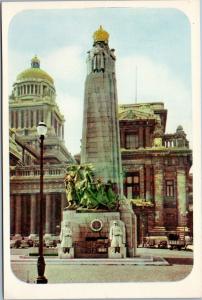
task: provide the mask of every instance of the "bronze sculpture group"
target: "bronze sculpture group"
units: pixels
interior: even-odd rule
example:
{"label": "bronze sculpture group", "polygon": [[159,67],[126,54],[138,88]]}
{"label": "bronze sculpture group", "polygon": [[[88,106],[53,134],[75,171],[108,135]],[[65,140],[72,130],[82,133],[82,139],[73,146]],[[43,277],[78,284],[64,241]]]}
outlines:
{"label": "bronze sculpture group", "polygon": [[86,164],[84,165],[69,165],[67,168],[67,172],[65,178],[65,183],[67,200],[68,204],[67,209],[87,208],[88,209],[108,209],[112,210],[116,209],[118,202],[118,196],[114,193],[112,184],[109,180],[106,184],[102,182],[102,178],[95,179],[93,168],[92,164]]}

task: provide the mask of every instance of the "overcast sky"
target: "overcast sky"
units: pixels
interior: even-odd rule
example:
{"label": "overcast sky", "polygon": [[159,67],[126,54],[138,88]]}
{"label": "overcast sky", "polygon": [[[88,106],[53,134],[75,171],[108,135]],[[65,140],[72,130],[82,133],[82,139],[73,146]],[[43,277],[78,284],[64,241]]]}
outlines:
{"label": "overcast sky", "polygon": [[93,41],[92,36],[101,24],[110,35],[109,44],[111,48],[115,48],[116,58],[116,70],[118,94],[118,100],[119,104],[135,102],[135,71],[137,65],[137,96],[138,102],[156,102],[163,101],[168,112],[166,132],[173,133],[180,123],[183,127],[190,142],[192,134],[191,91],[191,69],[190,26],[187,17],[181,12],[174,9],[97,8],[93,9],[49,10],[27,10],[15,16],[10,24],[9,31],[9,81],[10,91],[18,73],[25,69],[30,67],[30,60],[36,53],[41,60],[41,68],[50,74],[54,79],[57,95],[57,102],[62,113],[65,117],[65,142],[68,149],[72,154],[79,153],[80,147],[84,93],[84,84],[86,73],[86,52],[91,49]]}

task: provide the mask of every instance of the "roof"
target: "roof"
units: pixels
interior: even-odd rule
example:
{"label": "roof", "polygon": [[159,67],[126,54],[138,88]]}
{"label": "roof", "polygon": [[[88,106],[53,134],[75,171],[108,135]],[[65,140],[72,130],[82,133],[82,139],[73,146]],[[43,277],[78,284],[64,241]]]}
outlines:
{"label": "roof", "polygon": [[32,79],[40,79],[45,80],[52,84],[54,84],[54,82],[52,78],[48,73],[41,69],[40,68],[40,61],[37,56],[34,56],[31,61],[31,68],[25,70],[20,73],[17,77],[17,81],[22,81]]}
{"label": "roof", "polygon": [[46,72],[39,68],[30,68],[28,69],[27,69],[22,72],[17,76],[17,80],[22,81],[29,79],[40,79],[45,80],[52,84],[54,84],[54,82],[51,76]]}

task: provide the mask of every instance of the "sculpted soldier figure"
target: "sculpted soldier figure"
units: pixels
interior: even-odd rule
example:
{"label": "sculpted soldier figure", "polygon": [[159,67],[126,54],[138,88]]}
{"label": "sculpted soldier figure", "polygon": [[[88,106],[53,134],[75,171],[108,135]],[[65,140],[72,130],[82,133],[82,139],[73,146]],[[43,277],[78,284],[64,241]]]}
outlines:
{"label": "sculpted soldier figure", "polygon": [[111,247],[115,248],[114,249],[115,254],[116,252],[120,253],[120,247],[124,246],[123,245],[123,232],[120,226],[119,226],[117,221],[114,221],[113,224],[110,229],[110,233]]}
{"label": "sculpted soldier figure", "polygon": [[72,248],[72,231],[69,225],[69,223],[65,223],[61,230],[60,237],[61,242],[61,246],[63,253],[69,253],[70,251],[71,246]]}
{"label": "sculpted soldier figure", "polygon": [[68,206],[67,208],[75,208],[76,205],[75,200],[75,187],[74,176],[73,176],[69,174],[68,174],[65,179],[66,193],[67,196]]}

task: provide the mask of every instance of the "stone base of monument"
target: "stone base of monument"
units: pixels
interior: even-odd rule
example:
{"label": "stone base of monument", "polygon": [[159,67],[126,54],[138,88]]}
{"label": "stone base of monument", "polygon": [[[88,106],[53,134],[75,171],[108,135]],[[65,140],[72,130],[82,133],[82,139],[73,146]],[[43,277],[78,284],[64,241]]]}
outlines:
{"label": "stone base of monument", "polygon": [[116,258],[114,259],[118,258],[116,259],[121,258],[126,258],[126,247],[120,247],[119,250],[120,248],[119,252],[115,252],[115,248],[113,247],[109,247],[108,250],[108,257],[111,258]]}
{"label": "stone base of monument", "polygon": [[[46,256],[56,256],[57,254],[57,249],[55,248],[43,248],[43,255]],[[28,251],[28,255],[33,256],[37,255],[39,252],[39,251],[38,247],[30,247]]]}
{"label": "stone base of monument", "polygon": [[122,212],[123,211],[106,211],[98,210],[79,209],[75,210],[63,210],[63,218],[61,224],[61,229],[66,221],[71,228],[72,232],[72,241],[74,245],[74,258],[108,258],[108,249],[110,246],[110,241],[109,237],[110,229],[110,225],[112,221],[121,221],[125,224],[126,238],[126,243],[128,246],[122,253],[121,257],[135,257],[136,243],[135,244],[136,236],[136,229],[135,224],[134,215],[126,209]]}
{"label": "stone base of monument", "polygon": [[72,246],[69,250],[69,252],[64,253],[62,248],[61,248],[60,244],[57,245],[58,253],[58,257],[61,259],[70,259],[74,258],[74,249]]}

